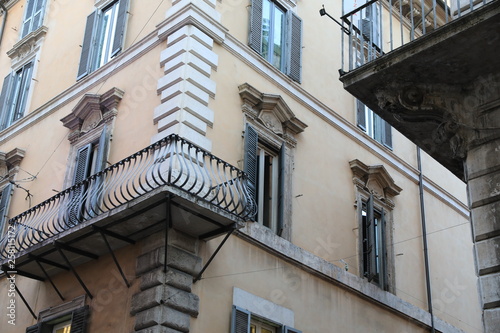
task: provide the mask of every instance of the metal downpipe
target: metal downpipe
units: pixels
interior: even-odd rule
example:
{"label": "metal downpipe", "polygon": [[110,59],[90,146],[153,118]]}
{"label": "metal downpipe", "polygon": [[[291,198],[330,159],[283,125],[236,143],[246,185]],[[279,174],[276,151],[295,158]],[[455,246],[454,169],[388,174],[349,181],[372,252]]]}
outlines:
{"label": "metal downpipe", "polygon": [[0,7],[3,11],[4,12],[3,15],[2,24],[0,34],[0,45],[1,45],[3,37],[3,35],[5,28],[8,12],[6,7],[4,5],[3,1],[0,0]]}
{"label": "metal downpipe", "polygon": [[421,215],[423,247],[424,255],[424,260],[426,281],[426,285],[428,306],[428,310],[431,316],[431,332],[435,333],[435,327],[433,311],[432,302],[432,297],[430,275],[427,240],[426,222],[425,215],[424,193],[423,182],[423,175],[421,161],[421,151],[419,147],[417,147],[417,159],[419,175],[419,185],[420,207]]}

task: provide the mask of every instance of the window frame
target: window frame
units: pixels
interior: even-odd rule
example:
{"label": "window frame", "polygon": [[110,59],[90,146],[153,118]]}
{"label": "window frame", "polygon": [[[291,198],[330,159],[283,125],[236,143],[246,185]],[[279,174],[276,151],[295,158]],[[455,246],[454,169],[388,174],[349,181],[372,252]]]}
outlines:
{"label": "window frame", "polygon": [[[123,48],[128,18],[128,12],[130,0],[113,0],[102,4],[91,13],[87,18],[77,76],[77,81],[102,67],[109,62],[121,52]],[[108,10],[112,10],[112,24],[107,28],[113,31],[109,32],[103,43],[99,43],[106,35],[103,30],[103,22],[105,15]],[[104,44],[107,51],[103,53]]]}
{"label": "window frame", "polygon": [[380,143],[389,149],[393,150],[392,130],[392,126],[369,108],[359,100],[355,98],[356,108],[356,125],[361,129],[369,136],[376,141]]}
{"label": "window frame", "polygon": [[275,328],[275,333],[302,333],[302,331],[288,326],[282,323],[279,323],[271,319],[260,316],[255,314],[248,310],[235,305],[232,306],[230,333],[251,333],[251,324],[257,322],[262,323],[266,326],[270,327]]}
{"label": "window frame", "polygon": [[[303,26],[302,21],[298,15],[291,9],[289,3],[288,5],[278,0],[252,0],[251,5],[249,35],[249,46],[255,51],[274,68],[284,73],[296,82],[301,83],[302,77],[302,54]],[[282,37],[283,44],[281,62],[279,68],[274,65],[273,61],[273,52],[269,52],[267,59],[263,53],[263,39],[264,1],[271,3],[271,14],[274,13],[274,8],[281,10],[284,14]],[[270,23],[270,40],[274,35],[274,28],[275,22],[273,17]],[[269,49],[272,51],[274,46]]]}
{"label": "window frame", "polygon": [[[32,58],[20,65],[5,77],[0,95],[0,105],[1,109],[0,120],[0,131],[5,129],[11,126],[20,119],[23,118],[29,105],[32,89],[32,83],[31,83],[35,69],[36,60]],[[16,104],[11,103],[14,98],[17,100]],[[22,98],[21,102],[18,98]],[[15,82],[16,78],[18,82]]]}
{"label": "window frame", "polygon": [[[21,30],[20,39],[22,39],[32,32],[35,31],[42,26],[44,18],[44,14],[47,0],[27,0],[25,11],[23,15],[22,29]],[[31,14],[28,18],[27,16],[29,12],[31,3],[34,3]],[[37,15],[39,15],[38,22],[34,24]],[[39,9],[36,10],[38,4],[41,4]]]}

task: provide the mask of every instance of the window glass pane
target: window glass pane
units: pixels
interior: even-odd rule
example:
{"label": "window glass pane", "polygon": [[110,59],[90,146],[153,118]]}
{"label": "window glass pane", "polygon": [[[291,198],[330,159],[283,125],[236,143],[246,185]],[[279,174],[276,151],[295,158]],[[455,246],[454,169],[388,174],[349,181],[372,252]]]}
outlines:
{"label": "window glass pane", "polygon": [[274,16],[274,26],[273,33],[274,31],[273,46],[273,56],[272,63],[277,69],[282,69],[282,64],[284,41],[284,27],[285,13],[279,8],[275,7]]}
{"label": "window glass pane", "polygon": [[271,21],[271,17],[272,4],[269,0],[265,0],[263,3],[262,27],[262,55],[265,59],[269,58],[270,51],[270,47]]}
{"label": "window glass pane", "polygon": [[252,324],[250,326],[250,333],[256,333],[256,325]]}
{"label": "window glass pane", "polygon": [[104,10],[101,17],[99,25],[99,30],[97,43],[97,47],[96,68],[98,68],[110,61],[112,52],[111,47],[114,36],[116,25],[118,2],[116,2],[110,7]]}

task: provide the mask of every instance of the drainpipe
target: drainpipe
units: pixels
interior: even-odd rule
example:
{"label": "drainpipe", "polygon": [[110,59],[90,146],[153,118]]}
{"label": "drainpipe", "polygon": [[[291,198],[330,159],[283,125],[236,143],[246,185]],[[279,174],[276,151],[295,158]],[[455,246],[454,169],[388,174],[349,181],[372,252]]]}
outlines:
{"label": "drainpipe", "polygon": [[417,157],[419,176],[419,187],[420,203],[421,217],[423,240],[424,262],[425,268],[426,282],[427,296],[428,306],[428,310],[431,316],[431,332],[435,333],[435,327],[433,311],[430,275],[427,240],[426,224],[425,215],[424,195],[423,180],[423,175],[421,161],[421,156],[420,149],[421,148],[417,147]]}
{"label": "drainpipe", "polygon": [[3,11],[3,16],[1,29],[0,34],[0,46],[3,38],[3,33],[5,28],[7,17],[8,12],[6,7],[4,5],[3,1],[0,0],[0,7]]}

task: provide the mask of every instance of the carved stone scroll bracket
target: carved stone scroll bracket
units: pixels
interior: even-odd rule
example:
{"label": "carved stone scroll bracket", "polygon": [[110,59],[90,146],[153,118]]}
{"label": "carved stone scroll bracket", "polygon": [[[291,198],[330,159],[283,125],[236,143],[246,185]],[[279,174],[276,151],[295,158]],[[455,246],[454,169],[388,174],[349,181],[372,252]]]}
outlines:
{"label": "carved stone scroll bracket", "polygon": [[15,174],[19,172],[20,164],[25,155],[25,151],[23,149],[15,148],[9,152],[5,153],[0,151],[0,184],[7,180],[13,178]]}

